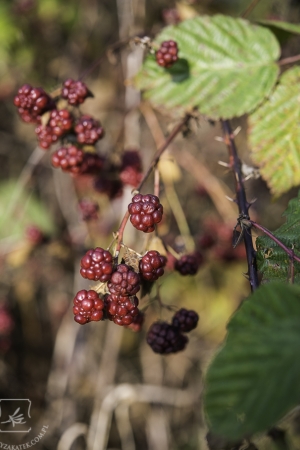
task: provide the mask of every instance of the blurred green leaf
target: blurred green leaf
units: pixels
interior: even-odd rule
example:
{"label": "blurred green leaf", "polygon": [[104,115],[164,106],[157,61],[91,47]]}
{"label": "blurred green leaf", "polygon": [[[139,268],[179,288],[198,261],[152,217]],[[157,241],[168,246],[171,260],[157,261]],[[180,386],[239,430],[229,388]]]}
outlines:
{"label": "blurred green leaf", "polygon": [[299,95],[300,67],[294,67],[283,74],[277,87],[268,100],[256,111],[250,117],[249,123],[250,127],[249,137],[252,150],[252,159],[259,166],[261,175],[268,184],[273,194],[278,196],[287,191],[292,187],[300,184],[300,155],[299,151],[300,143],[300,131],[299,127],[300,109]]}
{"label": "blurred green leaf", "polygon": [[300,360],[296,357],[300,344],[300,287],[278,283],[273,283],[262,286],[244,302],[229,323],[227,339],[224,346],[216,356],[210,366],[206,376],[206,386],[204,400],[206,413],[211,431],[221,436],[234,440],[266,430],[273,425],[291,409],[298,404],[300,396]]}
{"label": "blurred green leaf", "polygon": [[47,234],[52,234],[54,231],[54,222],[46,206],[33,194],[24,189],[20,190],[17,181],[13,180],[0,183],[0,239],[8,237],[17,239],[24,237],[26,229],[29,225],[35,225]]}
{"label": "blurred green leaf", "polygon": [[300,34],[300,25],[298,24],[291,23],[277,20],[262,20],[258,22],[260,24],[267,27],[272,28],[270,29],[277,28],[286,31],[293,34]]}
{"label": "blurred green leaf", "polygon": [[148,56],[140,72],[135,79],[136,85],[145,92],[145,97],[158,107],[174,108],[183,111],[197,106],[201,112],[213,119],[226,119],[244,114],[256,108],[271,91],[276,81],[278,73],[278,68],[275,62],[279,56],[279,48],[278,43],[274,36],[267,28],[250,24],[248,21],[221,15],[211,17],[203,16],[187,20],[176,26],[166,27],[154,43],[158,45],[163,41],[173,39],[178,43],[179,51],[179,60],[169,70],[158,66],[153,55]]}
{"label": "blurred green leaf", "polygon": [[[290,261],[288,256],[281,247],[278,246],[273,240],[266,236],[262,236],[256,239],[258,269],[262,273],[264,282],[275,280],[287,281],[289,275]],[[293,199],[289,202],[288,207],[283,216],[286,216],[286,222],[273,233],[281,242],[289,248],[294,250],[296,255],[300,255],[300,192],[299,190],[298,197]],[[295,273],[295,283],[300,284],[300,264],[294,261]]]}

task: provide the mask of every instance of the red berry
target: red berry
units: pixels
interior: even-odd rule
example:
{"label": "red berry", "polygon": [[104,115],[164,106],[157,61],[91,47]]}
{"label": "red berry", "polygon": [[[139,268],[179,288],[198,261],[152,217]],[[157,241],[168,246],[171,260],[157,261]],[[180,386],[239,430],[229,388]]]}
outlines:
{"label": "red berry", "polygon": [[173,326],[178,328],[182,332],[189,332],[195,328],[197,326],[199,318],[198,314],[195,311],[182,308],[173,316],[172,320],[172,324]]}
{"label": "red berry", "polygon": [[87,199],[82,199],[79,203],[79,209],[81,214],[82,220],[87,221],[93,220],[97,220],[98,219],[99,205],[95,202],[91,200],[86,198]]}
{"label": "red berry", "polygon": [[157,196],[149,194],[147,195],[138,194],[133,197],[132,202],[128,206],[128,210],[130,214],[130,220],[133,226],[139,230],[148,233],[154,231],[154,226],[162,220],[163,210],[163,206],[161,205]]}
{"label": "red berry", "polygon": [[118,179],[109,178],[109,174],[106,172],[96,179],[94,183],[94,187],[96,191],[102,194],[107,194],[108,198],[112,200],[121,196],[122,196],[123,192],[123,186],[122,182]]}
{"label": "red berry", "polygon": [[156,58],[157,64],[163,67],[168,68],[172,66],[178,59],[178,47],[176,42],[172,40],[168,40],[170,41],[163,41],[159,49],[156,53]]}
{"label": "red berry", "polygon": [[122,156],[122,161],[120,171],[120,178],[123,183],[136,187],[138,186],[142,179],[142,167],[140,155],[139,151],[133,150],[126,150]]}
{"label": "red berry", "polygon": [[164,269],[163,269],[166,264],[167,260],[165,256],[160,255],[160,253],[154,250],[150,250],[144,255],[140,261],[139,266],[140,271],[143,279],[150,281],[155,281],[164,274]]}
{"label": "red berry", "polygon": [[88,89],[84,82],[79,81],[75,81],[72,79],[67,79],[63,84],[62,92],[61,94],[62,98],[63,98],[67,99],[69,104],[75,106],[82,104],[87,97],[92,96],[91,92]]}
{"label": "red berry", "polygon": [[200,265],[203,261],[203,258],[201,254],[197,253],[193,254],[189,254],[181,256],[181,258],[175,262],[175,264],[174,268],[182,275],[192,275],[196,274],[198,270]]}
{"label": "red berry", "polygon": [[130,325],[126,326],[128,328],[135,332],[137,332],[141,331],[145,319],[143,311],[142,313],[140,310],[137,315],[134,317],[132,322]]}
{"label": "red berry", "polygon": [[20,115],[23,121],[28,122],[38,122],[42,114],[50,110],[55,108],[55,104],[52,98],[41,88],[33,88],[30,84],[25,84],[19,89],[17,94],[14,99],[14,105],[17,106]]}
{"label": "red berry", "polygon": [[77,141],[82,144],[87,144],[92,145],[96,143],[100,139],[104,136],[104,130],[99,121],[97,121],[88,115],[83,115],[77,122],[75,127],[75,131],[77,135]]}
{"label": "red berry", "polygon": [[26,237],[28,241],[32,244],[37,245],[43,242],[45,236],[43,232],[38,226],[34,225],[31,225],[26,228]]}
{"label": "red berry", "polygon": [[147,342],[155,353],[164,354],[175,353],[184,349],[188,341],[187,337],[181,334],[179,329],[165,322],[154,322],[150,328],[147,334]]}
{"label": "red berry", "polygon": [[60,110],[56,110],[51,111],[49,120],[46,125],[39,124],[35,131],[38,137],[40,147],[46,149],[50,147],[54,143],[62,136],[66,134],[73,126],[73,119],[71,115],[68,111],[64,109]]}
{"label": "red berry", "polygon": [[96,153],[86,152],[84,152],[84,157],[83,162],[81,166],[80,173],[83,175],[94,175],[100,173],[103,168],[104,162],[104,158]]}
{"label": "red berry", "polygon": [[63,147],[54,152],[52,156],[52,165],[57,168],[61,168],[63,171],[70,172],[74,174],[80,173],[81,171],[82,164],[84,160],[84,152],[80,149],[73,145],[67,147]]}
{"label": "red berry", "polygon": [[113,269],[112,255],[107,251],[102,248],[96,247],[98,248],[88,250],[85,255],[81,260],[81,268],[80,273],[83,277],[88,279],[97,281],[106,282],[110,280]]}
{"label": "red berry", "polygon": [[74,319],[77,323],[82,324],[92,321],[99,321],[103,318],[104,300],[100,299],[97,293],[93,290],[80,290],[76,295],[73,301],[74,306],[73,307]]}
{"label": "red berry", "polygon": [[108,287],[111,294],[115,294],[123,296],[130,296],[136,294],[140,289],[140,279],[139,275],[131,269],[128,265],[124,264],[119,264],[116,269],[111,278],[110,282],[108,283]]}

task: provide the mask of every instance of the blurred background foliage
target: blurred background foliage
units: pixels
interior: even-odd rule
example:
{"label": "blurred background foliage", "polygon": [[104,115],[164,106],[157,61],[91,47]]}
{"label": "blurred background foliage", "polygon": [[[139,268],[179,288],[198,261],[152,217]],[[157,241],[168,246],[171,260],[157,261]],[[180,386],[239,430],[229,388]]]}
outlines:
{"label": "blurred background foliage", "polygon": [[[145,342],[145,334],[151,323],[159,318],[169,320],[172,313],[166,308],[161,309],[153,293],[140,304],[146,311],[144,330],[137,334],[108,323],[92,323],[82,327],[74,323],[71,309],[74,293],[90,285],[79,276],[78,263],[87,248],[108,246],[130,199],[131,187],[125,187],[121,197],[113,199],[95,192],[90,179],[71,177],[51,168],[49,153],[37,149],[33,127],[21,122],[13,105],[13,98],[19,86],[27,82],[51,92],[64,80],[86,74],[84,80],[95,95],[80,108],[103,123],[107,134],[97,151],[105,156],[116,160],[125,148],[140,147],[145,170],[151,160],[160,134],[170,131],[170,120],[158,112],[153,112],[149,106],[129,108],[127,101],[129,81],[128,62],[136,50],[129,44],[107,53],[108,48],[118,40],[140,33],[152,36],[177,15],[183,20],[197,14],[223,13],[239,17],[249,5],[250,0],[115,0],[2,0],[0,4],[0,256],[1,275],[0,288],[0,398],[31,398],[33,429],[38,433],[43,423],[50,426],[40,448],[56,449],[60,439],[65,438],[60,448],[85,449],[86,443],[74,423],[86,423],[90,434],[92,413],[97,416],[106,397],[118,387],[125,392],[128,386],[144,386],[145,401],[139,401],[135,395],[126,397],[129,413],[121,401],[106,416],[105,438],[109,449],[159,449],[190,450],[206,448],[206,430],[201,412],[202,373],[224,336],[228,319],[250,291],[244,274],[247,270],[242,245],[233,251],[231,247],[232,230],[236,221],[235,205],[229,202],[223,214],[215,207],[228,201],[223,197],[212,201],[212,182],[218,178],[224,196],[234,190],[232,175],[216,163],[220,160],[227,161],[226,147],[214,138],[222,134],[218,124],[212,125],[203,118],[193,124],[189,134],[176,140],[168,154],[172,164],[161,168],[163,182],[168,189],[162,188],[161,200],[165,206],[166,218],[159,228],[159,234],[178,251],[184,249],[173,196],[180,201],[197,248],[203,252],[205,261],[196,277],[182,277],[169,269],[161,282],[160,297],[165,305],[195,309],[200,315],[199,327],[190,335],[190,342],[185,352],[167,357],[153,354]],[[257,198],[251,210],[253,218],[274,230],[285,221],[281,216],[289,198],[295,197],[296,189],[274,203],[264,183],[260,179],[246,181],[248,199]],[[262,0],[249,16],[252,20],[273,19],[299,22],[300,1]],[[84,222],[78,210],[78,199],[90,197],[99,204],[99,221]],[[242,129],[236,140],[243,161],[250,165],[246,139],[247,117],[233,121],[234,128],[241,125]],[[285,57],[298,53],[299,38],[281,33],[282,53]],[[128,224],[124,242],[139,252],[145,243]],[[161,401],[155,401],[147,390],[150,385],[162,390]],[[209,234],[215,245],[204,250],[203,239]],[[151,178],[143,191],[153,191]],[[71,441],[65,434],[74,425]],[[207,168],[209,176],[201,177],[203,167]],[[159,125],[153,125],[153,113]],[[132,111],[138,111],[138,117],[132,116]]]}

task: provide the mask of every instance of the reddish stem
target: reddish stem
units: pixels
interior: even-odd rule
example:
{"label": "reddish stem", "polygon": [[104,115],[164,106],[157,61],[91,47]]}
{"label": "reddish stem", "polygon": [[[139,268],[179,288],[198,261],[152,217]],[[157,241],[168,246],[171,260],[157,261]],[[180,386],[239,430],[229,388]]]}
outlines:
{"label": "reddish stem", "polygon": [[271,239],[280,247],[287,253],[292,260],[295,260],[300,263],[300,257],[299,257],[294,254],[294,250],[287,247],[273,234],[267,229],[261,225],[252,220],[250,220],[246,222],[250,222],[253,227],[258,229],[262,231],[264,233]]}
{"label": "reddish stem", "polygon": [[128,220],[130,216],[128,209],[123,218],[118,231],[118,235],[116,249],[116,257],[119,254],[123,238],[124,231]]}

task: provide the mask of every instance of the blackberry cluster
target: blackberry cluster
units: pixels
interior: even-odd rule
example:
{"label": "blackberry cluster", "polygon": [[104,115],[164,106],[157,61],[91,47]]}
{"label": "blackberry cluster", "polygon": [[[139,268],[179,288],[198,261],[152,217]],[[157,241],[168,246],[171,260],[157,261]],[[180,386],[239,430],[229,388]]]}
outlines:
{"label": "blackberry cluster", "polygon": [[28,84],[24,84],[23,86],[19,88],[18,92],[14,99],[14,104],[18,109],[19,114],[23,121],[30,123],[30,122],[35,123],[39,121],[41,115],[50,110],[55,108],[55,104],[52,98],[41,88],[35,88]]}
{"label": "blackberry cluster", "polygon": [[39,141],[39,145],[46,150],[48,148],[71,129],[73,125],[73,118],[69,111],[65,109],[60,110],[54,109],[56,110],[51,111],[49,120],[47,124],[45,125],[40,124],[36,127],[35,132],[37,135]]}
{"label": "blackberry cluster", "polygon": [[160,203],[158,197],[154,195],[148,194],[147,195],[137,194],[132,198],[132,202],[128,206],[128,210],[130,214],[130,220],[133,226],[137,229],[146,233],[154,231],[155,224],[159,223],[162,219],[163,211],[163,207]]}
{"label": "blackberry cluster", "polygon": [[84,160],[84,152],[80,149],[73,145],[67,147],[63,147],[54,152],[52,156],[52,165],[56,168],[60,168],[66,172],[70,172],[76,174],[80,173],[81,171],[82,164]]}
{"label": "blackberry cluster", "polygon": [[77,106],[83,103],[87,97],[89,97],[93,95],[91,93],[88,89],[84,82],[79,81],[75,81],[71,78],[66,80],[63,84],[62,90],[61,94],[62,98],[67,99],[69,104],[73,106]]}
{"label": "blackberry cluster", "polygon": [[172,40],[163,41],[159,49],[156,53],[156,61],[158,65],[162,67],[167,68],[171,67],[178,59],[178,47],[176,42]]}
{"label": "blackberry cluster", "polygon": [[203,261],[203,256],[199,253],[195,253],[193,254],[189,254],[181,256],[181,258],[175,262],[175,264],[174,268],[182,275],[194,275],[198,272],[199,267]]}
{"label": "blackberry cluster", "polygon": [[77,122],[75,128],[75,132],[77,136],[77,141],[82,144],[92,145],[96,143],[100,139],[104,136],[104,130],[99,121],[95,120],[91,116],[87,115],[83,115]]}
{"label": "blackberry cluster", "polygon": [[88,250],[85,255],[81,260],[81,266],[80,273],[83,277],[88,279],[97,281],[106,282],[111,279],[111,277],[113,270],[113,261],[111,253],[102,248],[98,247],[97,248]]}
{"label": "blackberry cluster", "polygon": [[139,185],[142,179],[142,165],[139,151],[133,150],[128,150],[123,153],[121,166],[120,169],[120,178],[123,183],[135,187]]}
{"label": "blackberry cluster", "polygon": [[155,353],[164,354],[176,353],[183,350],[188,342],[188,338],[180,332],[178,328],[163,321],[159,321],[152,324],[147,334],[147,342]]}
{"label": "blackberry cluster", "polygon": [[78,323],[82,325],[88,322],[93,321],[99,321],[103,318],[104,300],[100,299],[97,293],[93,290],[80,290],[76,295],[73,301],[73,305],[74,320]]}
{"label": "blackberry cluster", "polygon": [[106,307],[107,317],[111,320],[116,324],[122,326],[128,326],[133,323],[135,318],[139,316],[139,311],[138,306],[139,302],[136,296],[125,296],[114,294],[110,294],[105,297],[105,303]]}
{"label": "blackberry cluster", "polygon": [[82,219],[83,220],[85,221],[96,220],[98,219],[99,205],[93,201],[88,199],[82,199],[79,203],[78,205]]}
{"label": "blackberry cluster", "polygon": [[189,332],[197,327],[198,322],[199,318],[198,314],[196,312],[192,310],[188,310],[184,308],[182,308],[173,316],[172,321],[172,325],[177,328],[182,332]]}
{"label": "blackberry cluster", "polygon": [[164,274],[164,267],[166,264],[167,260],[165,256],[160,255],[160,253],[154,250],[150,250],[144,255],[140,261],[139,266],[140,272],[143,279],[150,281],[155,281]]}
{"label": "blackberry cluster", "polygon": [[140,279],[139,275],[131,269],[131,267],[125,264],[119,264],[116,269],[112,275],[109,283],[108,284],[108,288],[111,294],[123,296],[131,296],[137,293],[140,289]]}

